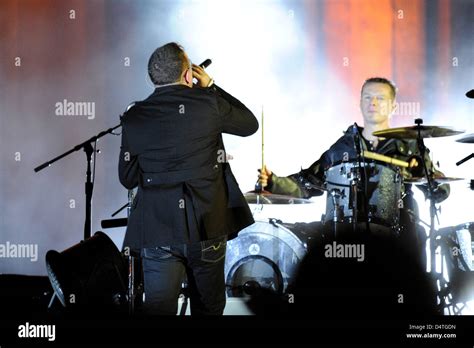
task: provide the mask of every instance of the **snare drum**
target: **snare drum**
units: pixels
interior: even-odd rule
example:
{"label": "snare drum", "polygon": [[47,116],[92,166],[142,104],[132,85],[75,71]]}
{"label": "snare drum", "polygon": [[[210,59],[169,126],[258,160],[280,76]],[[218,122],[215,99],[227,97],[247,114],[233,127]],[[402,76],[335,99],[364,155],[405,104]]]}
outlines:
{"label": "snare drum", "polygon": [[[393,229],[397,229],[399,224],[401,203],[402,177],[399,172],[387,166],[375,163],[366,163],[360,169],[361,184],[360,187],[364,188],[367,182],[366,190],[362,189],[357,192],[357,220],[360,222],[368,222]],[[357,171],[359,168],[358,163],[352,162],[344,162],[329,168],[326,172],[326,186],[327,190],[326,213],[323,218],[324,223],[334,222],[351,223],[354,221],[354,200],[352,186],[352,182],[356,179]],[[364,202],[362,198],[367,194],[368,204],[368,213],[366,211]]]}

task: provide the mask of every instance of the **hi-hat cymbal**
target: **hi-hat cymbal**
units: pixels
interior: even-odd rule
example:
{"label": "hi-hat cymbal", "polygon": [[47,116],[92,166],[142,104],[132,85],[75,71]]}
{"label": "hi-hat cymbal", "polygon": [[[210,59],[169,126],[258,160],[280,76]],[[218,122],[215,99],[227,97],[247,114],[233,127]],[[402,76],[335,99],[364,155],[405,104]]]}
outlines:
{"label": "hi-hat cymbal", "polygon": [[307,199],[290,196],[274,194],[263,192],[264,193],[246,192],[244,196],[248,204],[306,204],[313,203],[311,200]]}
{"label": "hi-hat cymbal", "polygon": [[474,143],[474,133],[470,134],[469,134],[461,138],[456,140],[457,142],[464,143]]}
{"label": "hi-hat cymbal", "polygon": [[418,132],[420,129],[420,134],[422,138],[428,138],[450,136],[460,134],[466,132],[463,130],[457,130],[453,128],[449,127],[439,126],[426,126],[422,125],[418,126],[410,126],[406,127],[390,128],[383,130],[373,132],[373,136],[390,138],[403,139],[418,139]]}
{"label": "hi-hat cymbal", "polygon": [[[465,180],[464,178],[450,177],[433,177],[432,180],[433,181],[439,184],[443,184],[452,182],[454,181]],[[423,185],[427,184],[427,180],[426,177],[413,177],[408,179],[404,179],[404,183],[409,184],[419,185]]]}

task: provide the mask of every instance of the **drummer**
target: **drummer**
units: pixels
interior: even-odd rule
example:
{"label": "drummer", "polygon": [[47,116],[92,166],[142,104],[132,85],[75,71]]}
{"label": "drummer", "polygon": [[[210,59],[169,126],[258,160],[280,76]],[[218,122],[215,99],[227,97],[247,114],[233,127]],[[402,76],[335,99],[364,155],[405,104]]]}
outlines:
{"label": "drummer", "polygon": [[[326,170],[344,161],[355,161],[357,157],[355,143],[355,134],[359,134],[361,141],[361,150],[374,152],[410,163],[408,167],[401,171],[403,178],[422,177],[424,173],[417,145],[417,141],[413,139],[380,138],[373,135],[373,132],[390,128],[390,119],[395,105],[396,89],[394,83],[383,77],[374,77],[366,80],[362,86],[361,92],[360,107],[364,122],[364,127],[350,126],[342,137],[335,142],[321,157],[308,168],[286,177],[281,177],[272,172],[270,168],[264,166],[259,175],[259,182],[264,189],[275,194],[283,194],[306,198],[322,195],[324,191],[317,188],[323,186]],[[418,207],[413,197],[411,186],[406,184],[403,188],[403,206],[400,210],[400,226],[402,226],[407,243],[415,248],[414,252],[420,254],[422,261],[426,263],[425,249],[426,233],[418,223]],[[449,196],[450,188],[448,184],[441,184],[434,189],[433,198],[436,203],[443,201]],[[429,150],[426,148],[425,159],[429,173],[438,176],[444,176],[434,166],[429,156]],[[422,190],[426,198],[430,195],[427,185],[421,185],[417,187]]]}
{"label": "drummer", "polygon": [[[361,91],[360,107],[364,122],[364,127],[356,127],[361,140],[363,150],[374,152],[394,158],[409,162],[409,167],[402,171],[403,178],[423,177],[423,170],[416,140],[410,139],[399,139],[379,138],[373,135],[373,132],[390,128],[390,119],[394,109],[397,89],[392,81],[381,77],[374,77],[366,80],[363,85]],[[322,195],[324,192],[314,187],[323,185],[326,170],[342,161],[355,161],[357,157],[354,140],[354,126],[350,126],[342,136],[315,162],[308,168],[286,177],[278,176],[265,166],[259,175],[259,181],[262,186],[266,190],[275,194],[283,194],[306,198]],[[448,183],[436,187],[434,191],[434,198],[436,203],[443,201],[449,196],[450,189]],[[404,206],[417,212],[416,206],[413,201],[410,185],[407,185],[405,193]],[[443,176],[434,166],[429,156],[428,148],[425,154],[425,159],[429,173],[438,176]],[[428,188],[421,184],[419,188],[428,196]]]}

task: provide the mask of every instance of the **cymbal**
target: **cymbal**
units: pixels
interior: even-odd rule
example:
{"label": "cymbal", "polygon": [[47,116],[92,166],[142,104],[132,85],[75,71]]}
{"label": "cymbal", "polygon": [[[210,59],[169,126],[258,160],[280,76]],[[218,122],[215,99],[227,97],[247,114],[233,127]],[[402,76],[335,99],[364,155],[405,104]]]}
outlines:
{"label": "cymbal", "polygon": [[[373,135],[380,137],[392,138],[401,139],[418,139],[418,126],[409,126],[407,127],[391,128],[374,132],[373,131]],[[466,132],[463,130],[457,130],[453,128],[449,127],[439,126],[429,126],[419,125],[421,138],[428,138],[450,136],[460,134]]]}
{"label": "cymbal", "polygon": [[248,204],[308,204],[313,202],[308,199],[294,197],[290,196],[274,194],[263,192],[264,193],[246,192],[244,196]]}
{"label": "cymbal", "polygon": [[[464,180],[466,180],[464,178],[452,177],[433,177],[432,180],[433,181],[439,184],[443,184],[455,181]],[[404,179],[404,183],[409,184],[419,185],[423,185],[427,184],[427,180],[426,177],[413,177],[408,179]]]}
{"label": "cymbal", "polygon": [[474,133],[470,134],[469,134],[461,138],[456,140],[457,142],[464,143],[474,143]]}

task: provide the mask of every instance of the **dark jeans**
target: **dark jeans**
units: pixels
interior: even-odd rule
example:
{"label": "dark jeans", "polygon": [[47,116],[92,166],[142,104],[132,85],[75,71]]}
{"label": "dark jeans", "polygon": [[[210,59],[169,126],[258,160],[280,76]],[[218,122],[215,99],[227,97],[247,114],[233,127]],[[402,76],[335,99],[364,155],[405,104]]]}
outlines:
{"label": "dark jeans", "polygon": [[151,315],[177,315],[178,297],[180,293],[182,283],[187,275],[187,289],[189,294],[191,315],[222,315],[226,304],[224,270],[227,236],[196,243],[142,249],[142,257],[144,281],[145,299],[143,306],[144,314]]}

